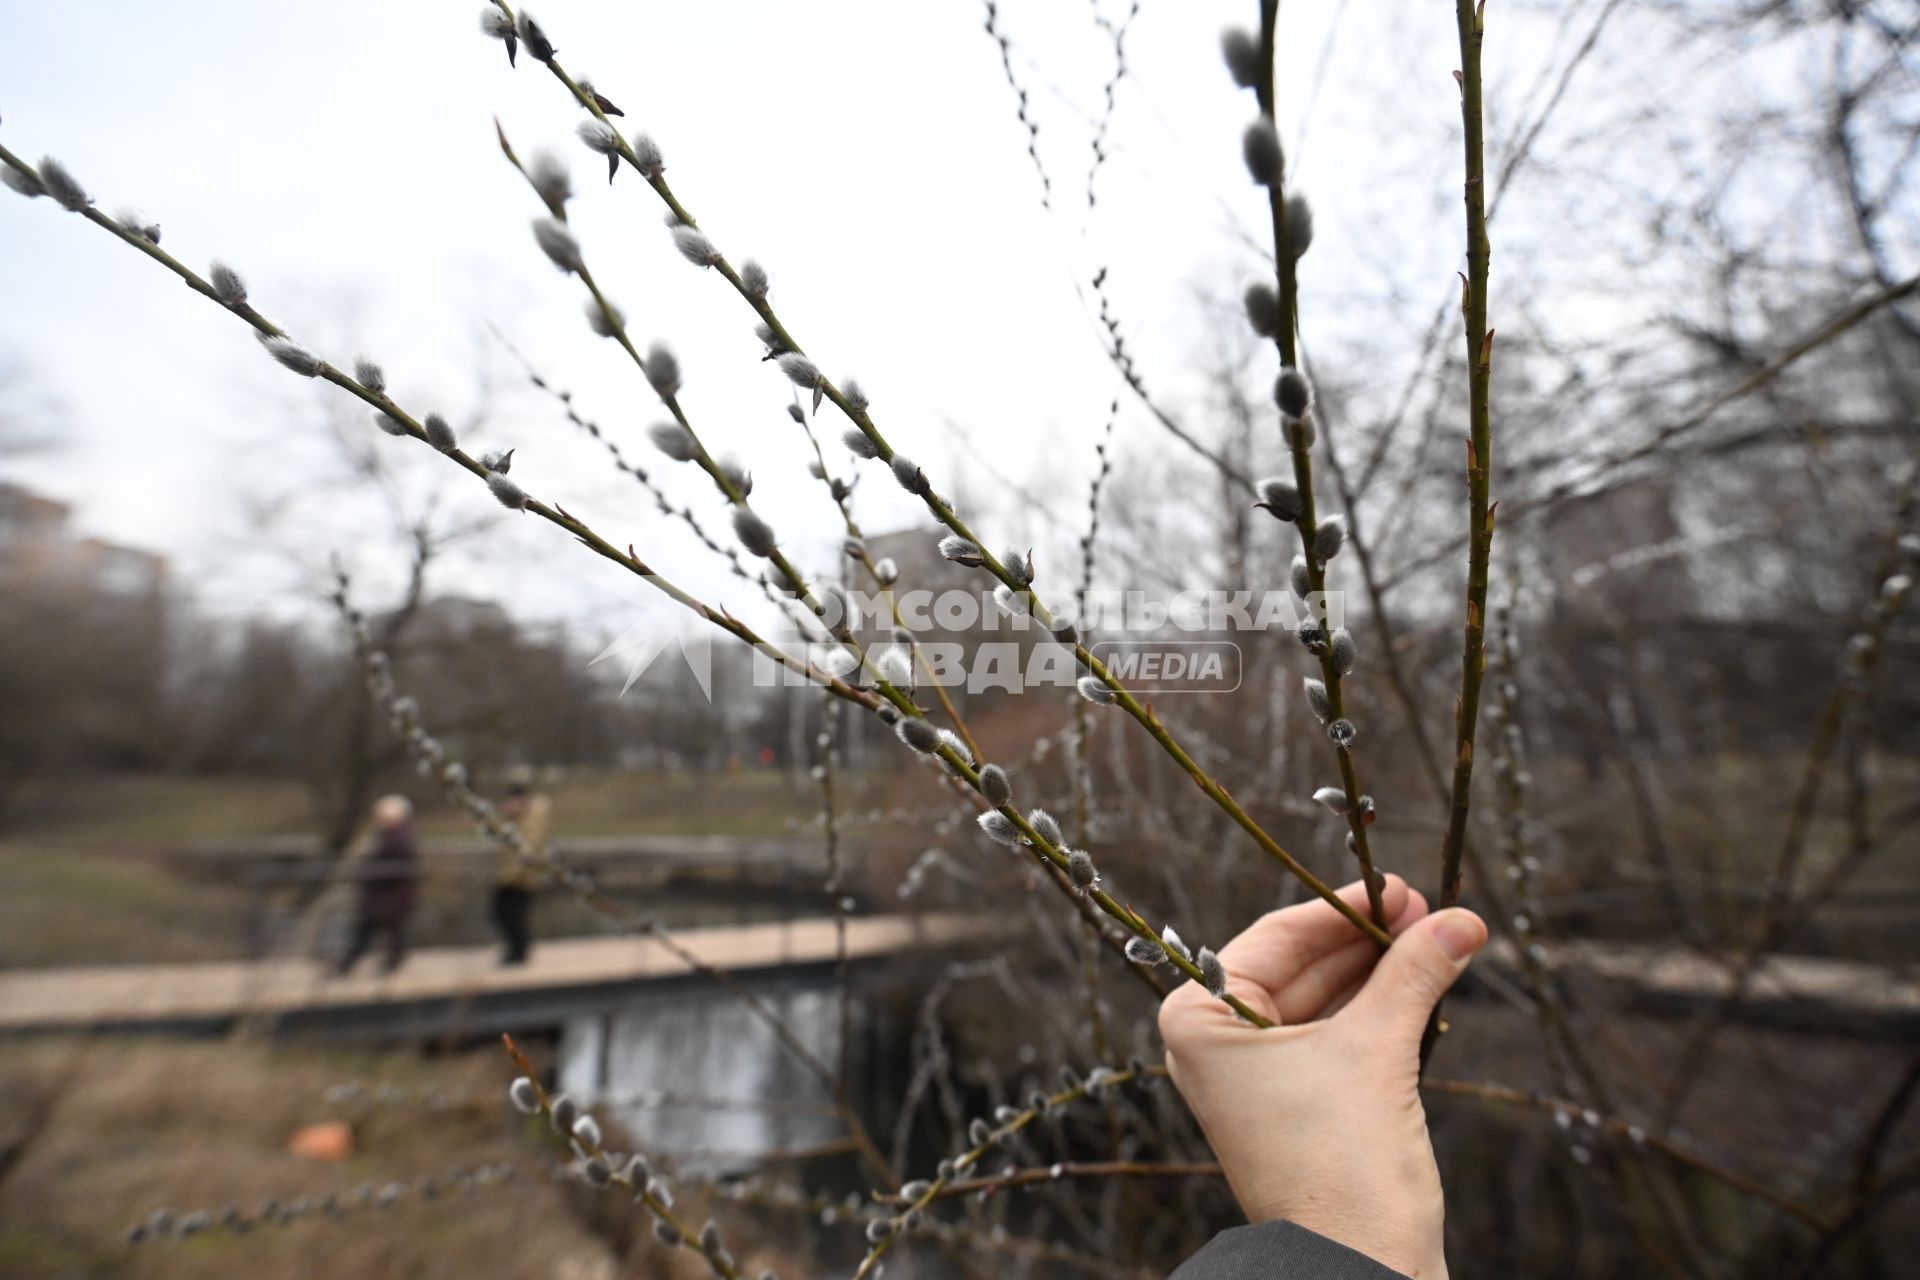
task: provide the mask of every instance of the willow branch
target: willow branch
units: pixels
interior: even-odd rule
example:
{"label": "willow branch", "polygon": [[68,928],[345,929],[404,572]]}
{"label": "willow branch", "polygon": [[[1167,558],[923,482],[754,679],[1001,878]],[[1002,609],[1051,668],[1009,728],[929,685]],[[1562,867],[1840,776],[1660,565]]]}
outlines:
{"label": "willow branch", "polygon": [[[1283,371],[1297,369],[1298,290],[1297,265],[1306,244],[1295,247],[1292,242],[1296,228],[1287,206],[1285,157],[1276,144],[1277,170],[1266,185],[1276,272],[1277,313],[1271,334]],[[1321,533],[1316,507],[1311,449],[1316,435],[1304,413],[1300,421],[1284,423],[1299,509],[1294,519],[1303,552],[1309,600],[1327,600],[1327,559],[1320,554]],[[1384,932],[1383,878],[1376,872],[1368,833],[1375,812],[1363,793],[1349,733],[1345,740],[1330,735],[1345,801],[1345,817],[1349,828],[1348,845],[1360,867],[1372,922]],[[1274,50],[1277,37],[1278,0],[1262,0],[1259,43],[1262,54],[1253,86],[1263,119],[1278,138],[1274,84]],[[1347,725],[1343,689],[1344,667],[1329,643],[1317,647],[1321,681],[1326,692],[1328,726]]]}
{"label": "willow branch", "polygon": [[[1230,794],[1187,753],[1158,720],[1078,638],[1067,623],[1057,620],[1024,579],[1015,576],[986,546],[945,499],[922,478],[915,492],[936,520],[958,536],[980,548],[981,567],[1027,605],[1029,614],[1071,647],[1079,663],[1113,696],[1113,701],[1149,734],[1211,801],[1223,809],[1258,846],[1373,940],[1385,947],[1391,940],[1385,929],[1340,899],[1335,888],[1313,874],[1258,824]],[[757,314],[778,351],[800,355],[805,352],[772,308],[765,293],[752,290],[725,256],[715,251],[708,263]],[[876,458],[892,466],[898,456],[862,402],[857,403],[821,372],[812,386],[819,398],[832,401],[869,443]],[[625,137],[613,129],[614,154],[642,178],[668,208],[676,225],[698,230],[698,222],[673,191],[657,165],[644,166]],[[580,106],[608,128],[613,128],[593,94],[582,89],[555,57],[544,64]],[[494,0],[495,6],[511,16],[506,0]],[[901,458],[903,469],[912,466]]]}
{"label": "willow branch", "polygon": [[1462,65],[1460,76],[1466,179],[1467,272],[1463,300],[1469,381],[1470,436],[1467,448],[1469,554],[1461,688],[1456,714],[1456,744],[1447,829],[1442,846],[1440,904],[1453,906],[1460,898],[1462,858],[1470,800],[1474,747],[1485,662],[1485,612],[1494,516],[1488,499],[1494,450],[1490,432],[1489,393],[1492,332],[1486,325],[1490,250],[1486,218],[1481,53],[1484,32],[1484,0],[1455,0]]}

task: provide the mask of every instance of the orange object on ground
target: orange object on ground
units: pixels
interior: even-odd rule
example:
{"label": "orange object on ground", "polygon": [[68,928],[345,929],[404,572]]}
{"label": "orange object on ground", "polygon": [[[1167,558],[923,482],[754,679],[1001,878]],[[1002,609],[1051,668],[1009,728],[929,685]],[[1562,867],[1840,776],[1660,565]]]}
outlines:
{"label": "orange object on ground", "polygon": [[288,1149],[292,1154],[308,1159],[325,1162],[341,1162],[353,1151],[354,1141],[351,1126],[344,1122],[331,1121],[302,1127],[294,1132],[288,1143]]}

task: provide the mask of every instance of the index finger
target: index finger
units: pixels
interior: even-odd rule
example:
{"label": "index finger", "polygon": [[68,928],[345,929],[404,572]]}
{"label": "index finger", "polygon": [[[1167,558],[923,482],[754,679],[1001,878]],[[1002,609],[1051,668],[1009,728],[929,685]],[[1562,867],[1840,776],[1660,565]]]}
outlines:
{"label": "index finger", "polygon": [[[1231,973],[1271,991],[1281,988],[1317,960],[1364,935],[1329,904],[1317,899],[1265,914],[1220,949],[1219,958]],[[1411,897],[1405,881],[1397,875],[1388,875],[1382,884],[1382,906],[1390,929],[1407,908]],[[1363,913],[1369,905],[1364,884],[1356,880],[1338,891],[1339,898]]]}

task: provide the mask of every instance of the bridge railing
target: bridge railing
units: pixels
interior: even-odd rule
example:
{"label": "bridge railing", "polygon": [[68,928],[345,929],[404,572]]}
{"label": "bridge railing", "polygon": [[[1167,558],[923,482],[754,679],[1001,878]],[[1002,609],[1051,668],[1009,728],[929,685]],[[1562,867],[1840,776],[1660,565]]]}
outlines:
{"label": "bridge railing", "polygon": [[[841,895],[828,895],[818,842],[778,838],[759,840],[698,836],[566,838],[554,841],[553,852],[568,867],[589,873],[615,900],[630,900],[637,913],[671,924],[783,922],[840,911]],[[365,876],[365,863],[357,856],[330,857],[314,839],[271,838],[257,841],[219,841],[177,851],[176,863],[184,873],[244,887],[248,898],[240,947],[249,957],[336,949],[352,906],[354,885]],[[455,838],[425,840],[419,855],[421,902],[416,914],[418,942],[474,942],[484,939],[485,901],[501,867],[496,849],[484,841]],[[565,932],[591,932],[589,920],[573,920],[560,894],[545,893],[546,913]],[[858,866],[860,850],[843,850],[849,865]],[[866,906],[854,892],[854,911]]]}

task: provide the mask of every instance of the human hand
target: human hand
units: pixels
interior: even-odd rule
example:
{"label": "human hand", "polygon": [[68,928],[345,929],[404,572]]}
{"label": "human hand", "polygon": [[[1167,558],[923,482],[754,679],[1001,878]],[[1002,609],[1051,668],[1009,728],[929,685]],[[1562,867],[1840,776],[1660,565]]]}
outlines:
{"label": "human hand", "polygon": [[[1395,943],[1384,952],[1324,902],[1318,900],[1266,914],[1219,951],[1229,992],[1278,1025],[1255,1029],[1196,983],[1182,984],[1161,1005],[1159,1022],[1172,1078],[1200,1123],[1250,1223],[1284,1218],[1420,1280],[1445,1277],[1442,1190],[1418,1091],[1419,1044],[1431,1010],[1487,940],[1486,926],[1476,915],[1458,907],[1429,915],[1426,901],[1396,876],[1388,876],[1382,902]],[[1357,881],[1339,893],[1353,907],[1366,909],[1365,889]]]}

